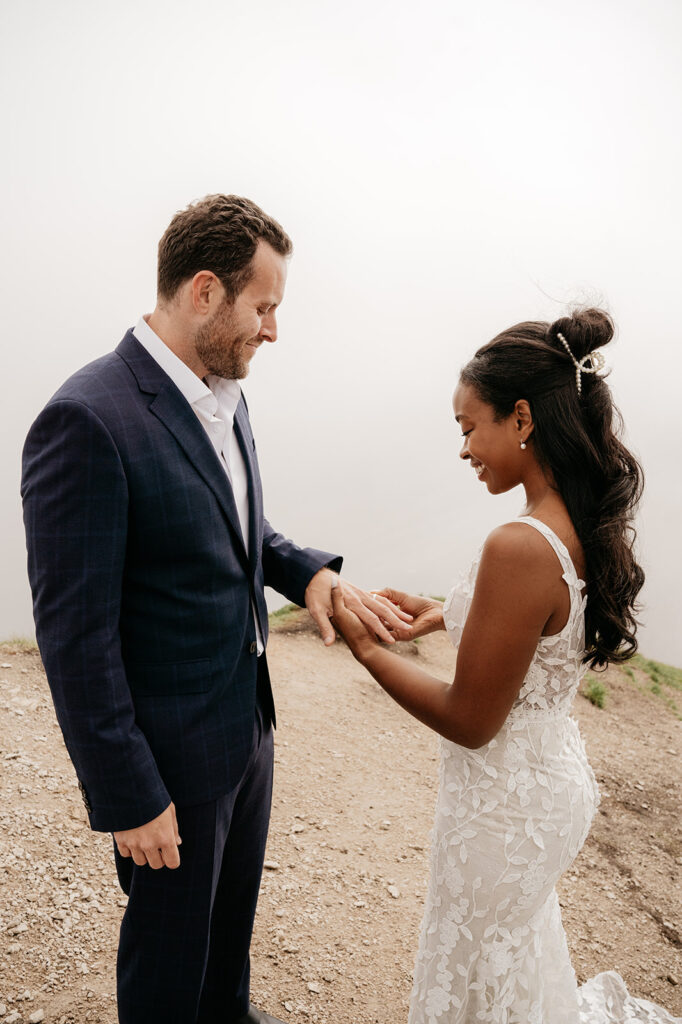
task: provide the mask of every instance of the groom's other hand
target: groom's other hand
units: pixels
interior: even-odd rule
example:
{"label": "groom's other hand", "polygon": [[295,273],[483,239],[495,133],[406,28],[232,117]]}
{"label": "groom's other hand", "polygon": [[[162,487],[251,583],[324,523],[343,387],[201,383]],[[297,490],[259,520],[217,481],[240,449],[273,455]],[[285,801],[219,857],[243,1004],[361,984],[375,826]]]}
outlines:
{"label": "groom's other hand", "polygon": [[182,841],[179,835],[175,807],[172,802],[158,817],[139,827],[112,833],[119,852],[123,857],[131,857],[138,866],[148,865],[154,869],[165,867],[176,869],[180,864],[180,857],[178,847]]}
{"label": "groom's other hand", "polygon": [[336,635],[330,619],[333,613],[332,590],[338,586],[342,589],[344,605],[360,619],[370,634],[387,643],[394,643],[396,638],[403,639],[412,621],[412,616],[408,609],[403,610],[339,578],[337,574],[326,568],[321,570],[312,577],[305,592],[305,604],[311,616],[316,623],[324,643],[327,647],[334,643]]}
{"label": "groom's other hand", "polygon": [[385,601],[388,607],[409,613],[413,619],[409,625],[403,625],[399,633],[394,634],[398,640],[411,640],[445,628],[443,618],[443,603],[436,599],[412,595],[390,588],[385,588],[380,591],[374,592],[374,596],[381,601]]}

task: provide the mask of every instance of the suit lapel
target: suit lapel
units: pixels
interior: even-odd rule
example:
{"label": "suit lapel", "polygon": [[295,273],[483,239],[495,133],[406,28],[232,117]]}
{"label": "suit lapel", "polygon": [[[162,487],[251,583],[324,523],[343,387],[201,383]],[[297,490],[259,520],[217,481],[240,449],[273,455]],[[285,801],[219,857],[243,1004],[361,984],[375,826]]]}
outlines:
{"label": "suit lapel", "polygon": [[[245,567],[249,568],[249,559],[245,549],[237,510],[230,482],[206,433],[188,402],[167,375],[129,331],[116,350],[127,363],[137,379],[141,390],[155,396],[149,406],[150,411],[170,432],[187,456],[190,462],[213,492],[225,515],[234,535],[234,547]],[[249,489],[252,489],[252,464],[245,455],[249,475]]]}

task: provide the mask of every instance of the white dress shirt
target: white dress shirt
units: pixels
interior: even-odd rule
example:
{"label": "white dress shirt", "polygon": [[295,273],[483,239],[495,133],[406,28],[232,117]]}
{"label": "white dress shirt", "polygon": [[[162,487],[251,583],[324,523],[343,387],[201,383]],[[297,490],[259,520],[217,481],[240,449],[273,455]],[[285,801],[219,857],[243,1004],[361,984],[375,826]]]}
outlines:
{"label": "white dress shirt", "polygon": [[[234,428],[234,416],[242,394],[239,382],[210,375],[205,383],[177,356],[151,328],[143,316],[133,330],[133,334],[181,392],[194,411],[211,442],[231,484],[245,547],[249,552],[249,503],[247,470]],[[252,605],[259,655],[263,652],[264,647],[255,610]]]}

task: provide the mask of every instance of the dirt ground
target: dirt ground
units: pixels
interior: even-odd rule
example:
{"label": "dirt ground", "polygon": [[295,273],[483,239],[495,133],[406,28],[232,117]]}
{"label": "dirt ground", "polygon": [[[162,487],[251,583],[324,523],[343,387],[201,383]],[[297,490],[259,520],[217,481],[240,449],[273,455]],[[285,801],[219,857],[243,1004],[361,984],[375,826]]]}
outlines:
{"label": "dirt ground", "polygon": [[[397,1024],[406,1020],[412,969],[426,884],[428,846],[434,808],[438,739],[396,707],[339,643],[327,650],[295,617],[280,621],[268,647],[279,717],[273,816],[253,948],[252,1001],[286,1021],[326,1024]],[[118,925],[126,900],[117,885],[109,836],[90,832],[38,655],[9,644],[0,646],[0,1019],[4,1023],[115,1024],[114,967]],[[560,897],[575,968],[581,981],[602,970],[617,968],[633,993],[653,999],[682,1015],[682,825],[680,819],[682,724],[670,708],[614,669],[605,676],[609,699],[603,711],[578,696],[575,709],[602,792],[601,808],[586,845],[560,887]],[[403,648],[403,654],[442,678],[450,677],[455,658],[446,636],[439,634]]]}

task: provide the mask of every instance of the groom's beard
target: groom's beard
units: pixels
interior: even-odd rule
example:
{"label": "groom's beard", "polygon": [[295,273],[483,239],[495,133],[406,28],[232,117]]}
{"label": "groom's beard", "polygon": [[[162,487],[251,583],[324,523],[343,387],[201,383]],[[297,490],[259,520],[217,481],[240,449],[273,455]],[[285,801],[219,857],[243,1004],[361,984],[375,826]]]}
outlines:
{"label": "groom's beard", "polygon": [[221,378],[237,380],[245,378],[248,374],[250,366],[245,347],[248,342],[258,343],[259,339],[237,331],[236,322],[232,307],[225,299],[210,321],[198,329],[194,341],[196,353],[209,373]]}

